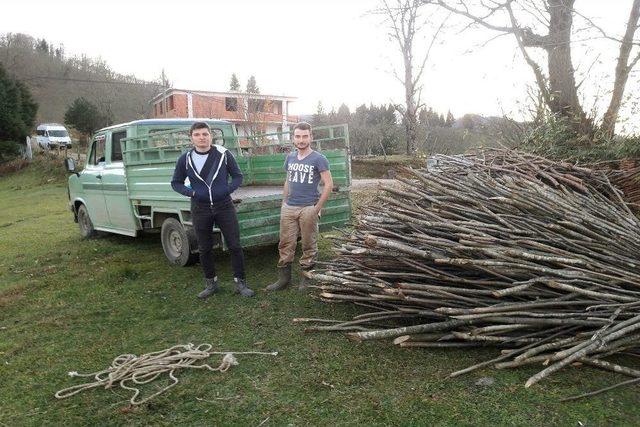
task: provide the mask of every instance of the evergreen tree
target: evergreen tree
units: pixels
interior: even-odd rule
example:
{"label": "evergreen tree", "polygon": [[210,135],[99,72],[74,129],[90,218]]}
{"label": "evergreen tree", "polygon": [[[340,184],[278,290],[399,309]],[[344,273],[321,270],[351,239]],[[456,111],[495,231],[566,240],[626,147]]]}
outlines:
{"label": "evergreen tree", "polygon": [[341,123],[345,123],[349,121],[350,119],[351,114],[349,109],[347,105],[343,103],[342,103],[338,109],[337,116],[337,120]]}
{"label": "evergreen tree", "polygon": [[462,121],[462,127],[463,129],[472,130],[476,127],[476,122],[475,124],[474,118],[472,114],[465,114],[462,118],[461,123]]}
{"label": "evergreen tree", "polygon": [[237,76],[236,73],[233,73],[231,77],[230,84],[230,91],[239,91],[240,89],[240,84]]}
{"label": "evergreen tree", "polygon": [[451,111],[448,111],[446,118],[445,125],[447,127],[452,127],[455,121],[455,119]]}
{"label": "evergreen tree", "polygon": [[30,132],[34,125],[38,106],[34,101],[28,88],[21,82],[10,77],[5,71],[0,62],[0,162],[11,159],[19,153],[19,145]]}
{"label": "evergreen tree", "polygon": [[428,117],[426,108],[423,108],[419,111],[418,116],[418,121],[421,126],[424,126],[428,124]]}
{"label": "evergreen tree", "polygon": [[368,106],[363,104],[357,107],[354,113],[350,114],[350,120],[348,120],[351,145],[354,154],[390,154],[396,151],[402,141],[402,131],[397,123],[395,106],[391,104],[377,106],[372,104]]}
{"label": "evergreen tree", "polygon": [[34,101],[28,88],[21,82],[10,77],[5,71],[0,62],[0,140],[21,142],[30,132],[34,125],[38,106]]}
{"label": "evergreen tree", "polygon": [[64,57],[64,46],[62,45],[58,46],[60,47],[55,48],[54,54],[57,59],[62,60]]}
{"label": "evergreen tree", "polygon": [[320,100],[317,105],[316,113],[313,115],[312,120],[314,126],[322,126],[327,124],[328,122],[328,118],[324,110],[323,104]]}
{"label": "evergreen tree", "polygon": [[444,127],[446,126],[446,121],[443,114],[439,114],[430,107],[428,108],[422,108],[419,112],[418,117],[418,121],[421,126],[429,128]]}
{"label": "evergreen tree", "polygon": [[246,90],[247,93],[259,94],[260,92],[259,88],[257,85],[256,80],[254,75],[251,75],[247,81]]}
{"label": "evergreen tree", "polygon": [[91,134],[96,130],[108,125],[110,121],[108,117],[102,115],[96,106],[84,98],[81,97],[74,100],[65,113],[64,118],[64,123],[87,135]]}
{"label": "evergreen tree", "polygon": [[49,52],[49,45],[46,40],[45,38],[37,40],[36,45],[36,47],[35,45],[37,51],[48,54]]}
{"label": "evergreen tree", "polygon": [[34,100],[28,88],[25,84],[20,81],[16,81],[16,85],[19,93],[21,106],[20,111],[20,116],[25,128],[26,132],[28,132],[34,127],[36,115],[38,110],[38,104]]}
{"label": "evergreen tree", "polygon": [[396,109],[394,105],[392,104],[388,104],[383,114],[385,122],[390,124],[391,125],[395,125],[397,124]]}

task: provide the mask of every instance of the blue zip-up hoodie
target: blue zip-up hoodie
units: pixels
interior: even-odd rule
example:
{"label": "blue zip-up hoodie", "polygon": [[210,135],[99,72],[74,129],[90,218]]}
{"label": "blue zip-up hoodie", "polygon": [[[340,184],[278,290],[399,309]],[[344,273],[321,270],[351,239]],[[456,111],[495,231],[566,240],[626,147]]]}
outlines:
{"label": "blue zip-up hoodie", "polygon": [[[212,145],[207,159],[201,170],[202,177],[196,170],[191,157],[192,149],[178,158],[171,184],[173,190],[198,202],[212,204],[226,199],[242,184],[243,176],[233,155],[224,147],[217,145]],[[185,178],[189,178],[190,188],[185,185]],[[228,175],[232,178],[231,182],[228,181]]]}

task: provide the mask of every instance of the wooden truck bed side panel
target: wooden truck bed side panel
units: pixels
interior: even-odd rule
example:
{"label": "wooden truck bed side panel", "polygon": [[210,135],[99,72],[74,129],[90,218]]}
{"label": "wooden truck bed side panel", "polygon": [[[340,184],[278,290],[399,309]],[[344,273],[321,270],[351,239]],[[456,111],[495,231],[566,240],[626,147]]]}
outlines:
{"label": "wooden truck bed side panel", "polygon": [[[277,185],[283,183],[286,175],[283,166],[287,153],[280,153],[276,154],[268,154],[257,156],[246,156],[238,158],[238,163],[245,176],[244,183],[247,185]],[[334,149],[321,152],[326,156],[329,162],[334,184],[341,187],[345,187],[350,185],[350,177],[348,163],[348,152],[344,149]]]}
{"label": "wooden truck bed side panel", "polygon": [[187,201],[189,199],[172,190],[170,182],[172,178],[175,166],[175,158],[173,162],[142,165],[132,165],[127,167],[127,180],[130,200],[138,201],[143,204],[158,201],[169,201],[176,202]]}
{"label": "wooden truck bed side panel", "polygon": [[[279,239],[279,226],[282,201],[281,194],[275,198],[243,199],[237,206],[238,219],[240,224],[240,239],[243,247],[258,246],[277,243]],[[333,192],[325,205],[321,219],[320,226],[320,231],[326,231],[338,226],[342,226],[349,222],[351,211],[350,197],[348,191]]]}

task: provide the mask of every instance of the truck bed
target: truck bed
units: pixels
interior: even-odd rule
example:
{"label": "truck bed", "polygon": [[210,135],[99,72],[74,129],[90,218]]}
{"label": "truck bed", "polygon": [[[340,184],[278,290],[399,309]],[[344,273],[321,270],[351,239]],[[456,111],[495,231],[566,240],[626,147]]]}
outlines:
{"label": "truck bed", "polygon": [[[170,183],[176,166],[176,159],[190,147],[190,141],[182,134],[168,129],[166,132],[146,133],[124,139],[123,151],[127,194],[135,210],[150,228],[159,228],[167,215],[176,215],[182,224],[191,226],[190,199],[172,190]],[[287,152],[281,148],[291,148],[289,134],[285,132],[280,142],[266,145],[258,137],[256,151],[240,151],[239,144],[234,134],[228,141],[228,147],[235,147],[234,156],[244,176],[244,185],[232,193],[240,227],[240,239],[243,247],[257,246],[277,243],[279,239],[279,228],[283,186],[286,176],[283,166]],[[323,230],[347,224],[351,215],[350,191],[349,187],[351,180],[348,145],[348,132],[345,125],[327,129],[327,135],[316,140],[317,148],[328,158],[335,188],[325,206],[319,227]],[[260,152],[257,148],[268,150],[269,154]]]}
{"label": "truck bed", "polygon": [[238,188],[231,196],[235,199],[245,199],[258,197],[273,196],[281,196],[283,191],[283,186],[281,185],[279,186],[246,186]]}

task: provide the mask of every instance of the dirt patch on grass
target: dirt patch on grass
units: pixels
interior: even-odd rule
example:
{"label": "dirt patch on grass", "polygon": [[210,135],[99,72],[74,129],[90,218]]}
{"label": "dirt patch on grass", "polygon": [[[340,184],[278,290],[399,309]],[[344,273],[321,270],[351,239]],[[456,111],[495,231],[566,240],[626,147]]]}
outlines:
{"label": "dirt patch on grass", "polygon": [[362,208],[372,206],[373,203],[380,190],[376,187],[360,187],[352,190],[351,195],[353,213],[357,215],[362,212]]}
{"label": "dirt patch on grass", "polygon": [[15,303],[24,297],[26,293],[27,286],[22,284],[11,288],[0,291],[0,307],[6,307]]}
{"label": "dirt patch on grass", "polygon": [[378,195],[384,192],[381,187],[383,186],[390,187],[397,187],[401,185],[400,181],[393,179],[355,179],[352,181],[351,192],[352,205],[354,213],[359,213],[362,207],[368,206],[372,206],[376,203],[375,200]]}

